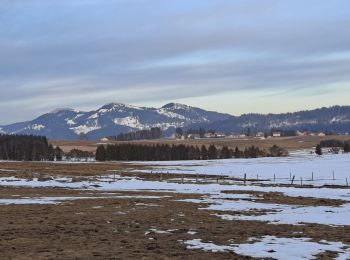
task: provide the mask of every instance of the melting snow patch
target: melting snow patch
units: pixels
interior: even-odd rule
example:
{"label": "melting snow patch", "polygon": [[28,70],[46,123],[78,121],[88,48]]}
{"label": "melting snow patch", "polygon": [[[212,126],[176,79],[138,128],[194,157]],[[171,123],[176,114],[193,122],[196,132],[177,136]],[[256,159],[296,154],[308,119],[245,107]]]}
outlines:
{"label": "melting snow patch", "polygon": [[[327,225],[337,226],[341,226],[350,225],[350,221],[349,217],[350,213],[350,204],[346,204],[345,206],[337,208],[327,207],[308,207],[288,208],[283,206],[284,208],[277,210],[273,212],[263,212],[262,215],[240,215],[236,216],[230,215],[216,215],[223,219],[228,220],[234,220],[257,221],[265,221],[274,224],[290,224],[295,225],[303,223],[313,223]],[[244,213],[249,213],[249,211],[245,211]]]}
{"label": "melting snow patch", "polygon": [[149,204],[145,203],[137,203],[134,205],[138,206],[153,207],[159,207],[159,205],[158,204],[148,203]]}
{"label": "melting snow patch", "polygon": [[147,235],[151,233],[152,232],[158,234],[171,234],[171,233],[176,231],[178,229],[170,229],[165,231],[163,230],[159,230],[155,228],[154,228],[150,229],[151,230],[145,232],[145,235]]}
{"label": "melting snow patch", "polygon": [[103,206],[93,206],[92,209],[99,209],[103,208]]}
{"label": "melting snow patch", "polygon": [[[220,211],[240,211],[244,215],[216,215],[223,219],[228,220],[262,221],[274,224],[289,224],[296,225],[302,223],[313,223],[339,226],[350,225],[350,204],[346,204],[339,207],[323,206],[308,206],[288,205],[276,204],[262,203],[244,200],[231,200],[206,198],[208,199],[196,199],[182,200],[185,201],[195,203],[206,203],[211,204],[206,208],[201,209]],[[262,213],[257,215],[248,215],[252,212],[257,213]]]}
{"label": "melting snow patch", "polygon": [[259,241],[254,238],[249,241],[257,241],[253,243],[242,244],[218,245],[211,243],[205,243],[200,240],[202,239],[197,239],[185,241],[188,249],[197,249],[214,252],[233,252],[240,255],[262,258],[271,258],[284,260],[285,259],[315,259],[318,254],[328,251],[338,253],[338,259],[349,259],[350,255],[350,247],[340,242],[319,241],[321,243],[311,242],[309,238],[278,238],[274,236],[265,236]]}
{"label": "melting snow patch", "polygon": [[197,232],[193,230],[189,230],[187,233],[187,234],[192,235],[198,234],[197,233]]}

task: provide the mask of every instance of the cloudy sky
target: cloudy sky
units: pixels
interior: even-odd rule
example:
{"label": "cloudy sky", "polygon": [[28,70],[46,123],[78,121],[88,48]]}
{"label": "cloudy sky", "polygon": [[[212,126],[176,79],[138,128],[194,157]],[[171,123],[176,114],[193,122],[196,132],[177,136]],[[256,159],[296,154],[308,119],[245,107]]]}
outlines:
{"label": "cloudy sky", "polygon": [[0,125],[30,119],[55,108],[70,107],[81,109],[95,109],[108,102],[123,102],[136,105],[159,106],[171,101],[179,102],[208,109],[226,112],[237,115],[248,112],[276,112],[293,111],[337,104],[350,105],[350,2],[346,0],[310,0],[306,1],[284,0],[236,0],[67,0],[0,0]]}

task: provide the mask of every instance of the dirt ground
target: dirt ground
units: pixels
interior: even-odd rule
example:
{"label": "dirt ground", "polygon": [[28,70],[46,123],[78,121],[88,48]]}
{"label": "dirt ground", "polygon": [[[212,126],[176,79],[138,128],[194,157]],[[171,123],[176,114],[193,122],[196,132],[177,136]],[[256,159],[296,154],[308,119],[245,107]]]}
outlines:
{"label": "dirt ground", "polygon": [[[322,240],[350,242],[349,233],[350,227],[341,228],[318,225],[295,226],[289,225],[271,225],[259,222],[233,221],[226,221],[214,216],[212,212],[197,209],[200,205],[177,201],[196,197],[192,195],[168,194],[160,194],[170,196],[157,199],[132,198],[128,199],[119,198],[88,199],[71,201],[56,205],[18,205],[0,206],[0,245],[1,259],[133,259],[252,259],[231,253],[214,253],[197,250],[188,250],[182,241],[199,238],[206,242],[212,241],[217,244],[222,244],[246,242],[248,238],[269,235],[288,237],[310,237],[317,241]],[[86,192],[75,191],[44,189],[11,189],[5,191],[10,194],[29,196],[84,196]],[[123,192],[122,195],[145,195],[138,193]],[[188,234],[189,230],[199,232],[194,235]],[[169,231],[163,234],[151,230]],[[90,192],[89,196],[100,196]],[[147,193],[147,195],[160,195]]]}
{"label": "dirt ground", "polygon": [[[229,221],[219,218],[214,214],[236,214],[233,212],[202,210],[208,205],[179,201],[186,199],[199,199],[203,195],[156,192],[107,192],[58,188],[21,188],[0,186],[0,199],[51,197],[86,197],[82,199],[64,201],[55,205],[0,205],[0,245],[1,259],[253,259],[230,252],[216,253],[186,249],[185,240],[201,239],[205,242],[212,242],[219,245],[227,245],[233,243],[247,243],[248,238],[268,235],[280,237],[308,237],[317,242],[321,240],[338,241],[350,244],[350,226],[340,227],[314,224],[298,225],[281,225],[250,221]],[[72,164],[18,163],[0,163],[1,175],[9,173],[6,169],[24,172],[31,176],[35,173],[49,172],[52,176],[92,176],[98,174],[110,174],[109,170],[125,167],[117,164]],[[319,205],[340,206],[344,201],[293,198],[277,194],[255,192],[253,195],[260,196],[260,202],[302,205]],[[317,259],[329,259],[336,255],[332,251],[317,255]],[[152,199],[134,196],[158,196]],[[197,232],[194,234],[187,233],[190,231]],[[139,178],[146,177],[139,174]],[[250,193],[245,191],[238,192]]]}
{"label": "dirt ground", "polygon": [[[219,147],[221,147],[225,145],[231,148],[239,147],[241,149],[254,145],[260,147],[258,148],[266,149],[274,145],[277,145],[286,149],[290,151],[302,149],[313,149],[320,141],[325,140],[331,139],[346,140],[350,140],[350,136],[342,136],[328,136],[324,137],[314,136],[286,137],[264,139],[256,138],[241,138],[237,139],[229,138],[207,139],[191,140],[175,140],[165,139],[145,141],[135,141],[132,143],[145,144],[170,144],[168,145],[177,144],[195,145],[199,146],[203,145],[209,145],[213,144]],[[54,145],[59,145],[65,152],[69,152],[70,150],[74,148],[91,152],[95,152],[97,145],[105,142],[97,141],[81,141],[49,141]],[[111,144],[123,143],[124,142],[107,142]]]}

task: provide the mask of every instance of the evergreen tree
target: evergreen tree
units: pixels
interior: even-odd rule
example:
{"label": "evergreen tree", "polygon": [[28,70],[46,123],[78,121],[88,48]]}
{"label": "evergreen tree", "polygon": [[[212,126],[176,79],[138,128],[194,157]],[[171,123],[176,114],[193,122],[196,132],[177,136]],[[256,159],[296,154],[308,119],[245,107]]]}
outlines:
{"label": "evergreen tree", "polygon": [[106,160],[109,161],[116,160],[116,150],[114,145],[107,145],[106,152]]}
{"label": "evergreen tree", "polygon": [[318,155],[322,155],[322,149],[320,144],[319,143],[316,147],[315,153]]}
{"label": "evergreen tree", "polygon": [[176,128],[175,131],[175,137],[177,138],[181,138],[183,136],[183,132],[182,128]]}
{"label": "evergreen tree", "polygon": [[214,159],[218,159],[218,152],[215,146],[214,145],[210,145],[208,151],[208,157],[210,160]]}
{"label": "evergreen tree", "polygon": [[62,161],[63,155],[64,154],[60,147],[58,145],[55,149],[55,155],[56,161]]}
{"label": "evergreen tree", "polygon": [[48,160],[50,161],[54,161],[55,159],[55,150],[52,144],[51,143],[48,147]]}
{"label": "evergreen tree", "polygon": [[230,149],[226,146],[224,146],[221,150],[220,154],[220,158],[223,159],[228,159],[232,157]]}
{"label": "evergreen tree", "polygon": [[350,151],[350,142],[345,142],[344,147],[344,151],[345,153],[349,153]]}
{"label": "evergreen tree", "polygon": [[201,159],[203,160],[207,160],[208,158],[208,153],[207,149],[205,145],[202,145],[201,150]]}
{"label": "evergreen tree", "polygon": [[241,152],[238,147],[236,147],[234,153],[234,157],[237,158],[241,158]]}
{"label": "evergreen tree", "polygon": [[105,161],[106,159],[106,150],[104,146],[102,145],[101,145],[97,147],[96,154],[96,160],[99,161]]}

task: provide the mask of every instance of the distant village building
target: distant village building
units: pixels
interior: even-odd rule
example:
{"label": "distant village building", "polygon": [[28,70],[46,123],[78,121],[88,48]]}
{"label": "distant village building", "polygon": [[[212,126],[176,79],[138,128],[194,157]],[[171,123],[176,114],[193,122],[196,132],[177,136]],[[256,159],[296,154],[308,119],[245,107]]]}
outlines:
{"label": "distant village building", "polygon": [[230,138],[237,139],[244,138],[247,136],[244,134],[234,134],[227,136]]}
{"label": "distant village building", "polygon": [[215,138],[224,138],[227,136],[223,133],[215,133]]}
{"label": "distant village building", "polygon": [[204,136],[204,138],[213,138],[214,136],[214,134],[212,133],[205,133]]}
{"label": "distant village building", "polygon": [[298,136],[304,136],[305,135],[304,132],[297,131],[296,134]]}
{"label": "distant village building", "polygon": [[105,138],[101,138],[100,141],[103,142],[108,142],[110,140],[108,138],[104,137]]}
{"label": "distant village building", "polygon": [[192,139],[192,140],[196,139],[200,139],[200,135],[198,134],[188,134],[187,137],[187,139]]}
{"label": "distant village building", "polygon": [[257,132],[255,136],[258,137],[264,137],[265,136],[264,132],[258,132],[258,134]]}
{"label": "distant village building", "polygon": [[273,133],[272,131],[272,136],[275,137],[281,137],[282,135],[283,134],[279,131],[274,131]]}
{"label": "distant village building", "polygon": [[205,136],[203,137],[208,138],[224,138],[227,136],[223,133],[207,133],[203,135]]}

